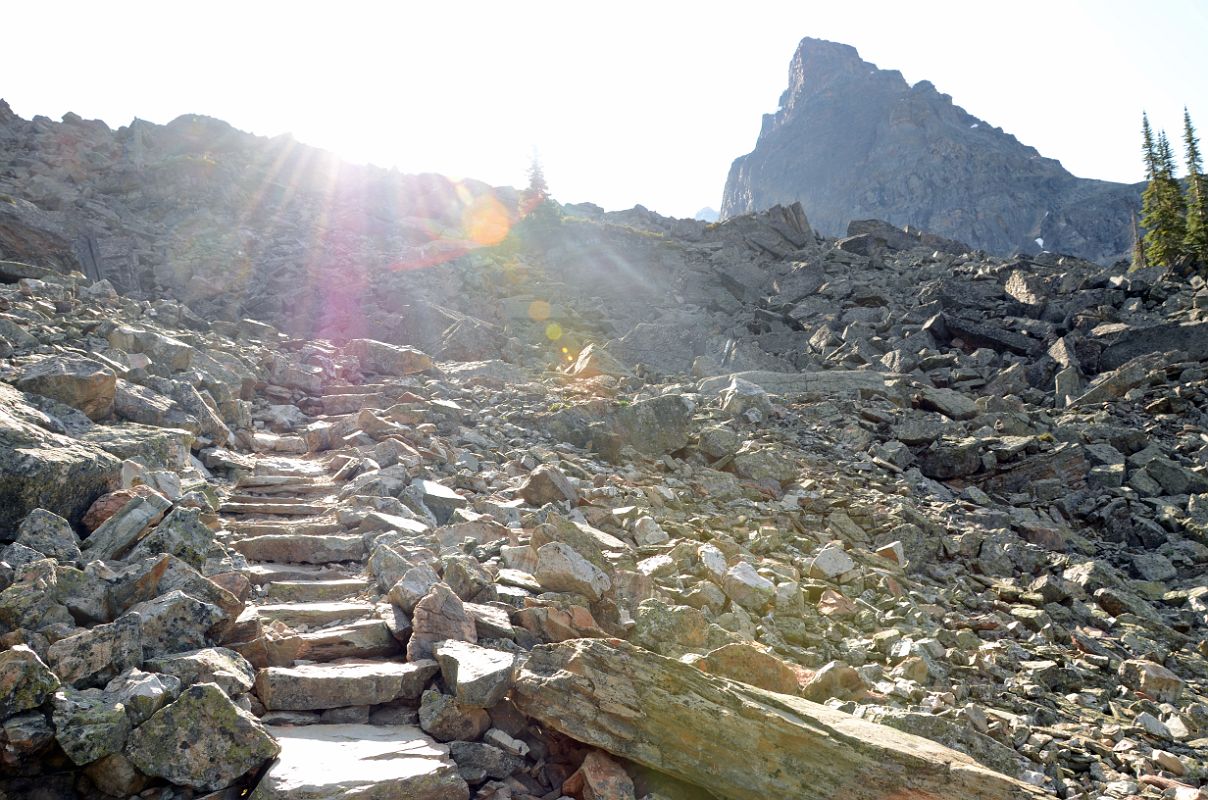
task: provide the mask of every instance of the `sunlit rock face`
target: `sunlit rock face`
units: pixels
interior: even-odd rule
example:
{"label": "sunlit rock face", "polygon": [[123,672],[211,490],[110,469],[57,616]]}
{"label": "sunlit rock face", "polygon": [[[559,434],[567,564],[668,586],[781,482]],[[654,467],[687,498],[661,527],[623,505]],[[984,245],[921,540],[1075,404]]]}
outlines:
{"label": "sunlit rock face", "polygon": [[724,191],[722,219],[799,200],[813,226],[827,235],[842,235],[852,219],[879,218],[957,239],[996,254],[1035,253],[1042,249],[1098,260],[1117,258],[1129,248],[1131,213],[1139,207],[1140,187],[1073,177],[1057,160],[1046,158],[1008,133],[967,113],[927,80],[909,86],[899,71],[879,69],[846,45],[807,38],[801,42],[790,64],[788,85],[774,114],[766,114],[755,150],[734,160]]}
{"label": "sunlit rock face", "polygon": [[413,273],[412,300],[424,297],[424,287],[441,279],[426,274],[428,267],[449,262],[475,247],[499,242],[514,222],[515,192],[474,181],[454,181],[439,175],[411,175],[343,162],[331,154],[286,137],[259,138],[212,118],[187,114],[163,126],[139,120],[116,130],[69,113],[58,123],[42,117],[24,121],[0,102],[0,259],[35,263],[65,272],[78,270],[93,279],[107,278],[121,294],[174,297],[210,319],[253,317],[278,321],[291,333],[357,338],[370,330],[361,304],[376,274]]}

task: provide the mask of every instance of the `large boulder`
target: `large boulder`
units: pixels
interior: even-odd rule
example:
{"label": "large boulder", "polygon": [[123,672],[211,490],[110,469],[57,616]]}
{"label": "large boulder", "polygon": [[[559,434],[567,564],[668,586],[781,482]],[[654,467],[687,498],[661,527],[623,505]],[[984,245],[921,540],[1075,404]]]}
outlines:
{"label": "large boulder", "polygon": [[113,411],[117,377],[114,371],[98,361],[78,356],[55,356],[42,359],[25,367],[15,384],[23,391],[45,396],[81,411],[93,420],[99,420],[109,416]]}
{"label": "large boulder", "polygon": [[38,707],[60,687],[59,679],[31,648],[24,645],[18,645],[0,653],[0,722],[21,712]]}
{"label": "large boulder", "polygon": [[353,339],[344,346],[344,353],[358,359],[363,371],[384,375],[401,377],[432,369],[433,361],[426,353],[414,348],[394,345],[370,339]]}
{"label": "large boulder", "polygon": [[5,539],[5,531],[15,531],[20,521],[36,508],[42,508],[62,516],[75,526],[96,498],[116,487],[120,471],[120,460],[99,447],[52,432],[56,425],[54,421],[28,403],[19,390],[0,382],[0,539]]}
{"label": "large boulder", "polygon": [[161,709],[133,732],[125,750],[126,757],[144,774],[165,778],[174,783],[206,791],[217,791],[278,754],[281,748],[253,715],[235,705],[222,689],[211,683],[203,683],[187,688],[177,700]]}
{"label": "large boulder", "polygon": [[582,639],[534,648],[518,673],[511,698],[521,712],[572,738],[737,800],[763,800],[768,797],[877,799],[899,795],[905,785],[919,797],[957,797],[979,800],[1042,798],[1043,791],[987,769],[969,757],[922,738],[864,721],[826,706],[710,676],[690,666],[617,640]]}

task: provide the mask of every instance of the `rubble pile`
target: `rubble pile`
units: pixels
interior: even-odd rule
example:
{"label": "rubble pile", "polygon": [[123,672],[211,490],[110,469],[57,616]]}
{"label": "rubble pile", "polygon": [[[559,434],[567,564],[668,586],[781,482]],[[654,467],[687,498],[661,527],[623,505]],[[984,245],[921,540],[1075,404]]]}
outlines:
{"label": "rubble pile", "polygon": [[1208,382],[1204,283],[1157,269],[1137,273],[1054,255],[994,259],[950,240],[859,220],[841,240],[817,236],[797,206],[711,225],[581,205],[415,276],[389,271],[372,278],[379,311],[416,279],[442,286],[446,327],[322,339],[284,334],[283,320],[206,318],[176,299],[122,296],[107,282],[35,264],[0,262],[0,794],[14,798],[339,798],[505,798],[882,797],[893,793],[992,798],[1199,797],[1208,776],[1208,663],[1202,637],[1208,605]]}

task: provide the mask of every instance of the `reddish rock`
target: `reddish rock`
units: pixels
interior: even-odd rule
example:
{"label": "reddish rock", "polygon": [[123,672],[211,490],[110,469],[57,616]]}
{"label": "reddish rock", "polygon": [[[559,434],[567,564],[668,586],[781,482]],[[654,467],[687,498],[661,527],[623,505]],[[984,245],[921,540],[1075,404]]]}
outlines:
{"label": "reddish rock", "polygon": [[588,754],[580,768],[563,783],[562,790],[564,794],[583,800],[635,800],[634,782],[619,764],[602,751],[593,751]]}

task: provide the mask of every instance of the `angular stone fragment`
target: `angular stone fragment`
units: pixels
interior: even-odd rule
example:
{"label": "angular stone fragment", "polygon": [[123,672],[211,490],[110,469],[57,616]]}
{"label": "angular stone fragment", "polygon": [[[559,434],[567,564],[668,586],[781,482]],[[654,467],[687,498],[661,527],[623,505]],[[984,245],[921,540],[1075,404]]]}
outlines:
{"label": "angular stone fragment", "polygon": [[[712,677],[694,668],[617,641],[584,639],[534,648],[517,677],[512,700],[523,713],[575,739],[738,800],[764,800],[769,797],[882,800],[908,787],[919,796],[959,797],[977,800],[1044,798],[1041,790],[991,771],[966,756],[932,742],[851,717],[828,707]],[[709,764],[707,775],[702,775],[701,764]]]}
{"label": "angular stone fragment", "polygon": [[1141,659],[1131,659],[1121,662],[1118,672],[1121,681],[1128,687],[1145,693],[1158,702],[1177,702],[1183,691],[1184,682],[1170,670],[1159,664]]}
{"label": "angular stone fragment", "polygon": [[81,411],[94,421],[102,419],[112,414],[116,385],[116,375],[113,370],[97,361],[79,356],[56,356],[43,359],[24,369],[16,384],[21,390],[51,398]]}
{"label": "angular stone fragment", "polygon": [[63,681],[76,687],[103,684],[124,670],[141,665],[143,655],[139,616],[127,614],[112,623],[95,626],[59,640],[50,646],[47,654],[50,665]]}
{"label": "angular stone fragment", "polygon": [[788,694],[798,694],[800,676],[788,664],[765,650],[749,643],[732,643],[713,650],[703,656],[694,657],[688,656],[685,660],[704,672],[749,684],[773,692]]}
{"label": "angular stone fragment", "polygon": [[520,496],[531,505],[540,507],[548,503],[568,502],[573,505],[577,499],[577,492],[563,473],[555,467],[548,465],[541,465],[532,471],[519,491]]}
{"label": "angular stone fragment", "polygon": [[592,600],[599,600],[611,586],[611,581],[605,573],[567,544],[560,542],[551,542],[541,546],[537,552],[537,564],[534,576],[540,585],[548,590],[578,593]]}
{"label": "angular stone fragment", "polygon": [[172,511],[148,534],[140,540],[126,558],[131,561],[165,554],[171,554],[200,570],[203,566],[214,540],[214,533],[200,521],[201,509],[178,507]]}
{"label": "angular stone fragment", "polygon": [[105,693],[122,704],[132,724],[136,727],[165,705],[175,700],[180,694],[181,682],[178,678],[168,675],[154,674],[135,668],[126,671],[108,683],[104,688]]}
{"label": "angular stone fragment", "polygon": [[413,612],[416,605],[440,580],[440,576],[427,563],[408,569],[404,574],[390,589],[388,595],[389,601],[409,614]]}
{"label": "angular stone fragment", "polygon": [[563,782],[562,793],[587,800],[632,800],[635,796],[633,781],[621,766],[604,752],[594,751],[588,753],[579,769]]}
{"label": "angular stone fragment", "polygon": [[207,645],[207,638],[211,629],[227,617],[219,607],[198,600],[180,590],[173,590],[154,599],[140,603],[131,608],[129,613],[140,617],[140,634],[144,658],[148,658],[199,649]]}
{"label": "angular stone fragment", "polygon": [[147,660],[144,665],[147,670],[176,677],[186,686],[198,683],[214,683],[230,696],[234,697],[249,691],[255,682],[255,670],[240,654],[226,648],[217,647],[173,654]]}
{"label": "angular stone fragment", "polygon": [[445,685],[453,689],[457,701],[464,705],[490,708],[502,700],[511,686],[515,658],[513,654],[487,648],[461,641],[450,640],[438,644],[435,649],[435,658],[440,665]]}
{"label": "angular stone fragment", "polygon": [[81,560],[80,541],[66,519],[43,509],[34,509],[20,524],[15,541],[57,561],[74,563]]}
{"label": "angular stone fragment", "polygon": [[481,737],[490,726],[490,717],[486,710],[478,707],[459,704],[453,697],[432,689],[424,692],[421,698],[419,714],[420,724],[423,729],[439,741],[467,740],[474,741]]}
{"label": "angular stone fragment", "polygon": [[16,645],[0,654],[0,722],[21,712],[38,707],[60,687],[60,680],[30,647],[24,645]]}
{"label": "angular stone fragment", "polygon": [[203,683],[187,688],[176,701],[164,707],[134,731],[125,749],[126,756],[144,774],[165,778],[170,782],[206,791],[217,791],[279,753],[280,748],[257,719],[239,707],[215,684]]}
{"label": "angular stone fragment", "polygon": [[[0,382],[0,530],[13,531],[28,513],[39,507],[60,515],[74,525],[97,497],[116,487],[121,461],[95,445],[52,432],[48,429],[52,424],[48,417],[26,402],[24,395],[12,386]],[[33,421],[44,421],[45,428]]]}
{"label": "angular stone fragment", "polygon": [[775,584],[757,573],[750,563],[742,561],[729,569],[723,579],[722,588],[725,593],[734,603],[751,610],[758,610],[769,604],[775,593]]}
{"label": "angular stone fragment", "polygon": [[359,360],[363,371],[401,377],[429,370],[433,367],[433,361],[426,353],[411,347],[393,345],[370,339],[353,339],[345,345],[343,352]]}
{"label": "angular stone fragment", "polygon": [[436,583],[414,608],[412,619],[412,634],[407,646],[407,656],[410,661],[432,658],[435,643],[450,639],[474,643],[478,640],[474,621],[466,612],[462,602],[446,584]]}
{"label": "angular stone fragment", "polygon": [[82,548],[88,559],[107,560],[120,557],[129,549],[150,526],[155,524],[171,506],[171,502],[156,492],[136,496],[98,527],[84,542]]}
{"label": "angular stone fragment", "polygon": [[831,580],[855,568],[855,562],[840,545],[826,545],[815,557],[811,563],[809,573],[811,577],[827,580]]}
{"label": "angular stone fragment", "polygon": [[250,800],[345,800],[350,797],[371,800],[468,800],[469,789],[448,757],[448,750],[414,727],[342,724],[299,727],[268,727],[268,731],[280,744],[282,751],[253,794]]}
{"label": "angular stone fragment", "polygon": [[77,690],[67,687],[55,693],[53,700],[54,705],[53,718],[56,730],[56,738],[63,750],[74,763],[82,766],[109,754],[120,752],[131,729],[131,724],[122,705],[98,689]]}
{"label": "angular stone fragment", "polygon": [[419,698],[429,679],[439,671],[438,663],[429,659],[408,663],[349,660],[324,664],[312,664],[293,667],[272,667],[258,671],[254,689],[265,707],[271,710],[305,711],[360,705],[375,705],[401,699],[414,701]]}

